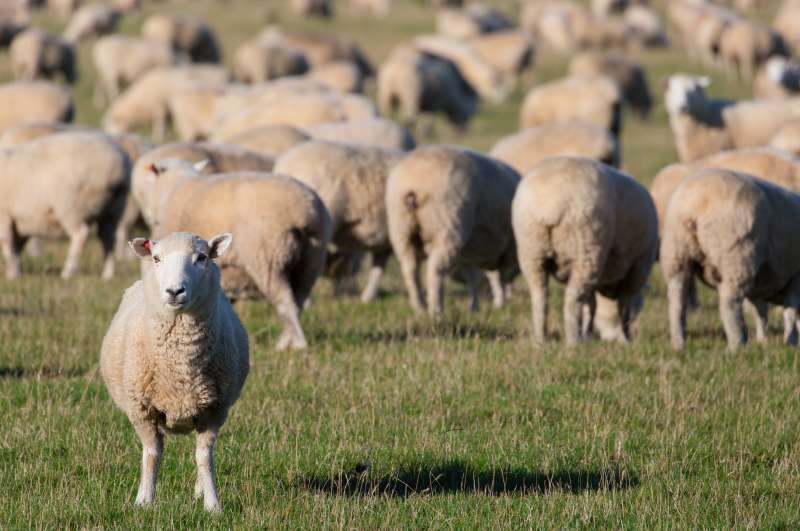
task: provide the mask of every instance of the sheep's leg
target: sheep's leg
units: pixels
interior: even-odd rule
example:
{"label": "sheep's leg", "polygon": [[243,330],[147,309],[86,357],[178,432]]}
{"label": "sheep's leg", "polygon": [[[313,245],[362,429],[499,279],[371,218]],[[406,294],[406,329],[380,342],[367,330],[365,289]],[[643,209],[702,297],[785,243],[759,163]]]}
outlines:
{"label": "sheep's leg", "polygon": [[446,276],[452,265],[453,253],[449,246],[445,247],[440,245],[434,248],[432,252],[429,254],[426,268],[427,286],[427,301],[429,316],[433,318],[439,317],[443,312],[444,281]]}
{"label": "sheep's leg", "polygon": [[549,278],[546,272],[542,268],[537,268],[532,270],[525,270],[525,278],[529,288],[531,298],[533,331],[533,337],[536,342],[542,343],[546,341],[547,333],[548,295],[549,295],[548,284]]}
{"label": "sheep's leg", "polygon": [[155,500],[157,477],[163,451],[163,436],[158,430],[156,425],[152,423],[134,425],[135,430],[143,445],[141,478],[136,499],[136,504],[141,506],[153,503]]}
{"label": "sheep's leg", "polygon": [[722,282],[719,287],[719,309],[728,342],[728,350],[733,351],[743,344],[747,342],[747,332],[744,320],[743,311],[743,304],[744,296],[740,288]]}
{"label": "sheep's leg", "polygon": [[422,300],[422,290],[420,278],[420,269],[419,258],[413,247],[409,246],[402,249],[397,249],[397,256],[399,261],[404,282],[408,295],[410,304],[415,314],[420,315],[424,312],[424,306]]}
{"label": "sheep's leg", "polygon": [[784,325],[784,343],[793,346],[798,344],[798,313],[797,308],[788,306],[783,309]]}
{"label": "sheep's leg", "polygon": [[588,339],[593,331],[597,305],[597,301],[596,297],[593,293],[582,306],[581,338],[584,339]]}
{"label": "sheep's leg", "polygon": [[470,295],[470,312],[478,312],[480,309],[480,271],[475,268],[467,268],[464,272],[466,279],[468,288]]}
{"label": "sheep's leg", "polygon": [[104,264],[101,276],[102,280],[109,280],[114,277],[115,269],[115,247],[117,227],[110,223],[101,221],[98,227],[98,235],[101,242],[104,258]]}
{"label": "sheep's leg", "polygon": [[197,477],[195,485],[195,498],[198,499],[202,496],[204,502],[204,506],[207,511],[216,512],[221,510],[217,492],[214,461],[214,446],[219,427],[215,425],[207,428],[197,433],[195,455],[197,467]]}
{"label": "sheep's leg", "polygon": [[685,345],[686,312],[692,278],[687,273],[681,273],[668,279],[667,293],[668,297],[670,328],[671,342],[674,349],[679,350],[683,349]]}
{"label": "sheep's leg", "polygon": [[385,251],[387,252],[372,253],[372,263],[367,282],[361,296],[361,301],[365,303],[373,301],[377,296],[380,282],[384,273],[385,268],[388,261],[391,256],[391,251]]}
{"label": "sheep's leg", "polygon": [[578,278],[573,274],[567,285],[564,296],[564,318],[565,340],[568,345],[575,345],[582,339],[582,326],[583,306],[588,303],[593,296],[591,287],[582,280]]}
{"label": "sheep's leg", "polygon": [[280,351],[290,348],[300,350],[307,348],[308,344],[299,320],[301,309],[298,305],[292,288],[286,280],[282,279],[274,281],[273,285],[277,285],[274,291],[275,295],[272,299],[279,317],[283,323],[284,328],[277,342],[276,349]]}
{"label": "sheep's leg", "polygon": [[504,306],[506,297],[505,286],[504,286],[501,278],[501,274],[499,270],[492,271],[487,271],[486,276],[488,280],[492,294],[492,304],[493,308],[498,309],[502,308]]}
{"label": "sheep's leg", "polygon": [[80,263],[80,259],[84,248],[90,233],[90,227],[87,223],[82,223],[69,232],[70,243],[66,260],[62,270],[61,277],[66,279],[71,277],[79,271]]}
{"label": "sheep's leg", "polygon": [[19,256],[21,248],[19,244],[20,239],[16,233],[13,221],[10,217],[5,216],[0,219],[0,241],[6,263],[6,279],[15,279],[21,276],[21,272],[20,258]]}
{"label": "sheep's leg", "polygon": [[749,312],[753,315],[755,321],[756,339],[759,343],[767,343],[768,319],[768,303],[764,301],[750,301],[749,299],[745,299],[744,304],[745,310]]}

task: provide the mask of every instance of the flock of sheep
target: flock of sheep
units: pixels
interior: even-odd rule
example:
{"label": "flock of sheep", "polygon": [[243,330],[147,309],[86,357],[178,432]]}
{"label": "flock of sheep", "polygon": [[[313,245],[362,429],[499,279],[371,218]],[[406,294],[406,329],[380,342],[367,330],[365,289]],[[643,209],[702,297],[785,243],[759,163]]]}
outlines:
{"label": "flock of sheep", "polygon": [[[716,289],[729,349],[747,341],[742,308],[754,309],[757,339],[765,340],[768,304],[783,307],[785,342],[797,344],[800,297],[800,103],[800,66],[790,59],[800,41],[800,0],[785,0],[773,27],[758,24],[739,13],[760,3],[740,0],[732,8],[705,0],[670,0],[667,13],[681,43],[671,43],[659,14],[646,1],[594,0],[590,9],[572,1],[525,1],[518,19],[487,4],[438,0],[435,32],[398,45],[377,70],[356,41],[347,35],[292,33],[270,26],[234,50],[229,71],[212,25],[190,14],[150,16],[137,36],[113,34],[120,18],[140,7],[140,0],[100,3],[48,0],[47,5],[69,20],[61,37],[30,25],[29,11],[43,2],[13,0],[0,6],[0,44],[7,47],[16,81],[0,85],[0,239],[9,279],[20,276],[20,253],[41,238],[69,237],[69,249],[61,276],[74,276],[94,225],[105,255],[102,278],[110,278],[136,223],[145,222],[153,237],[129,242],[142,264],[142,279],[127,290],[102,345],[101,370],[113,400],[130,418],[144,447],[138,504],[153,502],[164,433],[197,431],[197,494],[209,510],[219,510],[213,467],[213,443],[248,373],[248,338],[230,302],[259,295],[271,301],[283,325],[277,349],[307,348],[300,317],[318,278],[329,273],[339,287],[369,254],[371,266],[361,300],[374,300],[388,259],[397,257],[413,311],[438,316],[443,312],[443,283],[452,273],[466,281],[476,310],[482,278],[489,280],[494,308],[502,307],[515,277],[521,272],[531,293],[534,341],[547,340],[548,278],[566,284],[563,312],[565,342],[571,345],[594,334],[605,340],[629,341],[654,262],[659,259],[668,290],[672,346],[684,347],[686,314],[695,302],[696,278]],[[646,116],[653,105],[646,70],[626,49],[683,45],[696,60],[752,80],[757,100],[730,101],[707,96],[708,78],[676,73],[666,81],[665,103],[680,161],[661,170],[649,190],[624,172],[619,139],[626,107]],[[571,56],[567,77],[530,88],[519,110],[520,130],[500,139],[487,155],[460,146],[417,145],[411,130],[419,132],[431,115],[441,114],[457,128],[466,128],[481,105],[503,102],[533,66],[534,46]],[[75,108],[69,87],[81,73],[76,46],[90,44],[97,81],[94,104],[105,109],[101,129],[71,123]],[[297,0],[290,7],[306,16],[336,16],[331,1]],[[353,0],[353,5],[381,17],[391,13],[391,1]],[[162,144],[170,122],[181,142]],[[149,126],[149,138],[133,132]]]}

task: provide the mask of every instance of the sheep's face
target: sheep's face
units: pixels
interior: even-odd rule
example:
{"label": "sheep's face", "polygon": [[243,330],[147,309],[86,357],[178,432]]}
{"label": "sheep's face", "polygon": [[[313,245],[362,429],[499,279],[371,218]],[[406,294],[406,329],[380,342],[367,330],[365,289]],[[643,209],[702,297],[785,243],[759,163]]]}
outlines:
{"label": "sheep's face", "polygon": [[668,112],[672,114],[687,113],[692,114],[701,113],[706,104],[705,88],[710,85],[710,80],[706,77],[698,77],[679,74],[671,76],[666,82],[665,91],[665,102]]}
{"label": "sheep's face", "polygon": [[177,232],[157,241],[138,238],[130,242],[130,246],[139,257],[151,262],[151,269],[159,299],[166,310],[172,312],[189,312],[204,305],[219,288],[219,271],[213,260],[223,255],[229,247],[232,240],[232,234],[223,234],[215,237],[207,242],[198,236],[187,232]]}

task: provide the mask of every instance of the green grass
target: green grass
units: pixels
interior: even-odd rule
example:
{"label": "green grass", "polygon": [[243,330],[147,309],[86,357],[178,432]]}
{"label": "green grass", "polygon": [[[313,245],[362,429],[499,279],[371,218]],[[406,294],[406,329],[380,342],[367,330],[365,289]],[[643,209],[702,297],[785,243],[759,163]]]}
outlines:
{"label": "green grass", "polygon": [[[303,322],[313,347],[307,353],[278,353],[271,349],[279,330],[273,310],[263,300],[236,304],[251,337],[251,372],[242,397],[221,433],[216,453],[223,514],[209,517],[192,499],[194,465],[192,437],[168,437],[155,507],[133,508],[141,451],[129,422],[112,404],[98,374],[99,345],[123,291],[137,276],[137,263],[125,262],[113,282],[99,282],[99,246],[93,241],[82,276],[67,282],[57,278],[66,247],[55,241],[42,259],[25,258],[25,278],[0,284],[0,529],[52,528],[439,528],[602,527],[677,528],[797,528],[800,524],[799,377],[797,350],[780,346],[779,318],[773,317],[770,343],[726,354],[713,293],[704,291],[701,310],[690,317],[690,347],[682,354],[669,349],[664,285],[654,270],[645,310],[630,346],[591,342],[569,350],[556,341],[536,349],[529,338],[529,300],[521,280],[510,303],[504,310],[469,313],[464,287],[449,285],[446,318],[435,324],[412,318],[394,263],[384,285],[386,295],[369,307],[352,298],[332,299],[328,282],[322,280]],[[661,166],[676,159],[663,107],[647,123],[628,117],[623,142],[626,169],[647,183]],[[431,17],[416,3],[404,2],[392,19],[376,22],[347,12],[331,29],[351,31],[378,60],[398,41],[433,27]],[[272,16],[256,0],[222,4],[204,0],[190,4],[219,28],[227,53]],[[459,137],[443,123],[436,123],[436,141],[459,142],[484,150],[516,128],[521,89],[508,104],[484,109],[469,132]],[[677,50],[644,54],[654,86],[672,70],[702,71]],[[91,106],[92,71],[85,67],[78,93],[80,119],[95,124],[99,114]],[[536,80],[552,79],[564,71],[564,58],[541,55]],[[715,94],[749,95],[749,87],[715,74]],[[277,13],[288,28],[327,27],[326,23],[302,21]],[[560,295],[557,290],[550,321],[560,329]],[[126,20],[125,31],[135,31],[143,16]],[[166,4],[163,9],[178,9],[189,4]],[[0,75],[8,76],[4,58]]]}

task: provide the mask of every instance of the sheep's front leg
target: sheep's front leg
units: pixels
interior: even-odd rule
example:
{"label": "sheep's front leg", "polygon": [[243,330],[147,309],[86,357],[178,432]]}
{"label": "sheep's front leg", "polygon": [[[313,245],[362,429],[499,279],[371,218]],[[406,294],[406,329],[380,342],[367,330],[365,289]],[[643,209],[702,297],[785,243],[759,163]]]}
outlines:
{"label": "sheep's front leg", "polygon": [[299,320],[301,311],[296,302],[292,288],[285,280],[276,281],[278,285],[274,302],[277,312],[283,323],[284,329],[280,337],[276,346],[277,350],[285,350],[288,348],[299,350],[306,349],[308,344]]}
{"label": "sheep's front leg", "polygon": [[671,343],[674,349],[679,350],[683,349],[685,345],[686,313],[687,299],[689,299],[691,278],[688,274],[681,273],[668,279],[667,293],[668,297],[670,327]]}
{"label": "sheep's front leg", "polygon": [[134,426],[137,434],[141,440],[143,449],[142,458],[142,466],[140,482],[135,504],[140,506],[152,504],[155,500],[157,475],[163,452],[163,435],[158,431],[157,426],[153,423],[147,423]]}
{"label": "sheep's front leg", "polygon": [[20,259],[19,254],[20,250],[17,244],[18,240],[14,228],[13,220],[7,216],[3,216],[0,220],[0,242],[2,245],[2,249],[6,263],[6,279],[15,279],[21,276],[21,272]]}
{"label": "sheep's front leg", "polygon": [[420,266],[418,257],[414,249],[410,245],[400,249],[396,249],[404,282],[408,295],[410,304],[415,314],[420,316],[424,311],[424,306],[422,300],[422,293],[420,277]]}
{"label": "sheep's front leg", "polygon": [[375,299],[378,293],[378,289],[387,263],[391,255],[391,251],[387,252],[375,253],[372,254],[372,263],[367,282],[361,296],[361,302],[368,303]]}
{"label": "sheep's front leg", "polygon": [[196,439],[196,449],[195,454],[197,466],[197,477],[195,485],[195,498],[198,499],[202,496],[204,502],[204,506],[207,511],[216,512],[221,510],[217,492],[214,462],[214,446],[219,427],[215,426],[209,426],[202,431],[198,431]]}
{"label": "sheep's front leg", "polygon": [[69,232],[70,243],[66,260],[61,274],[62,278],[69,278],[76,274],[79,270],[80,264],[80,259],[87,241],[90,233],[90,227],[87,223],[82,223]]}
{"label": "sheep's front leg", "polygon": [[504,286],[501,278],[501,274],[499,270],[495,270],[493,271],[487,271],[486,276],[488,280],[492,294],[492,305],[494,309],[499,309],[504,306],[506,298],[505,286]]}
{"label": "sheep's front leg", "polygon": [[743,303],[744,297],[740,289],[723,283],[719,287],[719,309],[728,342],[728,351],[735,351],[739,346],[747,342],[747,333],[743,313]]}
{"label": "sheep's front leg", "polygon": [[581,336],[582,339],[589,339],[593,331],[596,312],[597,310],[597,300],[594,294],[588,295],[588,300],[583,304],[582,311]]}
{"label": "sheep's front leg", "polygon": [[744,305],[747,310],[752,313],[755,320],[756,339],[759,343],[763,343],[767,342],[768,321],[768,304],[764,301],[751,301],[745,298]]}
{"label": "sheep's front leg", "polygon": [[589,302],[590,290],[588,286],[584,285],[582,281],[577,281],[573,276],[568,283],[564,296],[564,318],[565,340],[568,345],[575,345],[582,339],[582,328],[583,306]]}
{"label": "sheep's front leg", "polygon": [[524,270],[524,275],[530,291],[532,310],[533,337],[536,342],[542,343],[546,341],[547,337],[547,329],[548,295],[549,297],[548,282],[549,278],[546,272],[541,268],[536,268],[529,270]]}

